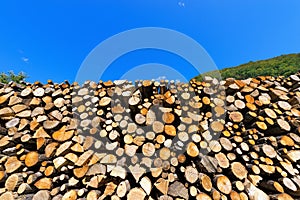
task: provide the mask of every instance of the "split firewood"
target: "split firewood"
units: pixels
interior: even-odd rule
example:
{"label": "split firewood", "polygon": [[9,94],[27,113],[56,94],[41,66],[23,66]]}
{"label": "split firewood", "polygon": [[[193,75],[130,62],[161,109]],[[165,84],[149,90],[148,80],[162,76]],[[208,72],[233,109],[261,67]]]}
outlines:
{"label": "split firewood", "polygon": [[177,182],[172,183],[169,188],[168,191],[168,195],[176,197],[175,196],[183,197],[181,198],[188,199],[189,197],[188,190],[181,182],[175,181]]}
{"label": "split firewood", "polygon": [[38,180],[34,185],[35,187],[41,190],[45,189],[47,190],[48,188],[48,190],[52,188],[52,182],[51,178],[42,178]]}
{"label": "split firewood", "polygon": [[13,174],[9,176],[5,182],[5,186],[6,190],[11,191],[16,191],[21,184],[22,184],[23,180],[22,174],[21,173],[19,174]]}
{"label": "split firewood", "polygon": [[126,181],[124,181],[120,182],[120,183],[117,188],[116,192],[117,196],[121,198],[124,197],[125,197],[125,196],[128,191],[129,189],[130,191],[130,185],[127,179]]}
{"label": "split firewood", "polygon": [[45,190],[42,190],[38,191],[35,195],[34,193],[33,200],[48,200],[50,199],[50,195],[49,191]]}
{"label": "split firewood", "polygon": [[14,200],[15,199],[15,195],[11,192],[7,192],[3,193],[0,197],[0,199],[10,200]]}
{"label": "split firewood", "polygon": [[20,162],[16,156],[11,156],[13,157],[9,157],[5,163],[5,166],[4,164],[7,173],[11,173],[16,171],[17,170],[22,166],[22,162]]}
{"label": "split firewood", "polygon": [[162,178],[161,178],[157,180],[154,184],[155,187],[163,194],[167,194],[169,186],[169,181]]}
{"label": "split firewood", "polygon": [[142,200],[146,197],[146,193],[142,190],[144,189],[138,188],[134,188],[132,189],[131,189],[127,195],[127,199],[130,200]]}
{"label": "split firewood", "polygon": [[125,80],[100,82],[85,81],[83,85],[65,82],[58,84],[49,81],[45,84],[38,82],[19,85],[12,82],[8,84],[0,84],[0,186],[0,199],[125,199],[243,199],[297,199],[300,195],[299,163],[300,159],[300,90],[300,73],[287,77],[261,76],[244,80],[229,79],[221,81],[215,78],[204,77],[203,81],[192,80],[188,83],[177,83],[173,81],[157,81],[139,80],[134,83]]}

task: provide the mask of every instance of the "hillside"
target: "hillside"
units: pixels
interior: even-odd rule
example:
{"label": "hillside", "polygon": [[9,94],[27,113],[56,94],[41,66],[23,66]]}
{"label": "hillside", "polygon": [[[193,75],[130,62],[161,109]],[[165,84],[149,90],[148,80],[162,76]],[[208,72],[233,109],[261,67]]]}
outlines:
{"label": "hillside", "polygon": [[[227,68],[220,70],[221,75],[223,79],[230,78],[228,77],[233,77],[237,79],[246,79],[250,77],[264,76],[268,75],[269,76],[288,76],[295,73],[300,70],[300,53],[294,54],[283,55],[276,57],[270,59],[251,62],[234,67]],[[217,71],[211,71],[195,77],[197,80],[201,80],[203,75],[213,76]]]}

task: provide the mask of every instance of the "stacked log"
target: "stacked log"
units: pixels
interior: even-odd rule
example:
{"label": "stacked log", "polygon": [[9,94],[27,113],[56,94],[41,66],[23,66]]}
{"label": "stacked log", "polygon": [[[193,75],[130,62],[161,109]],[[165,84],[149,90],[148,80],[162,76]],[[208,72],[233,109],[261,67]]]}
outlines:
{"label": "stacked log", "polygon": [[83,84],[65,82],[58,84],[48,81],[46,85],[39,82],[23,84],[10,83],[0,86],[0,199],[120,199],[243,199],[300,199],[300,73],[287,77],[262,76],[245,80],[228,79],[223,81],[208,77],[201,81],[191,80],[189,84],[170,81],[138,81],[134,83],[126,81],[101,81],[97,83],[88,80]]}

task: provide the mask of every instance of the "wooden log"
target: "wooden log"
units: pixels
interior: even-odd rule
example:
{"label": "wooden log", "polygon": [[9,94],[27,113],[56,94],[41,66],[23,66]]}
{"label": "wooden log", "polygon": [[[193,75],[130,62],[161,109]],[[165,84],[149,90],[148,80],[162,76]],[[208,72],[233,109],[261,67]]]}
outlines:
{"label": "wooden log", "polygon": [[77,198],[77,192],[75,190],[71,190],[67,192],[63,195],[62,200],[76,200]]}
{"label": "wooden log", "polygon": [[154,184],[154,185],[162,194],[166,195],[168,191],[169,185],[169,181],[166,180],[162,178],[159,178]]}
{"label": "wooden log", "polygon": [[[67,132],[66,127],[67,126],[64,126],[61,128],[57,131],[56,131],[52,134],[52,138],[56,140],[56,141],[63,142],[69,140],[74,134],[74,130],[68,130]],[[46,128],[45,125],[44,128]]]}
{"label": "wooden log", "polygon": [[8,192],[3,193],[0,197],[0,199],[10,200],[14,200],[15,198],[14,199],[15,195],[11,192],[10,191]]}
{"label": "wooden log", "polygon": [[286,156],[291,162],[298,162],[296,161],[300,160],[300,151],[298,150],[289,150],[291,151],[287,151]]}
{"label": "wooden log", "polygon": [[264,181],[260,183],[260,186],[265,189],[268,190],[272,191],[276,193],[278,192],[280,193],[284,193],[284,189],[281,185],[281,184],[276,181],[270,180],[268,181]]}
{"label": "wooden log", "polygon": [[248,172],[245,166],[243,165],[239,162],[233,162],[231,165],[231,170],[235,177],[236,177],[241,180],[245,179],[247,176]]}
{"label": "wooden log", "polygon": [[56,169],[60,169],[67,164],[67,160],[63,157],[58,157],[54,159],[53,162],[54,166]]}
{"label": "wooden log", "polygon": [[171,154],[170,149],[165,147],[164,147],[159,151],[159,155],[162,160],[166,160],[169,159],[169,158]]}
{"label": "wooden log", "polygon": [[48,166],[45,170],[44,172],[45,176],[49,177],[53,175],[55,173],[55,169],[54,166]]}
{"label": "wooden log", "polygon": [[31,167],[35,166],[38,162],[41,162],[41,160],[39,160],[39,154],[35,151],[31,151],[33,152],[30,152],[26,155],[25,160],[25,164],[27,167]]}
{"label": "wooden log", "polygon": [[125,196],[128,191],[129,189],[130,191],[130,185],[128,181],[129,180],[127,180],[120,182],[120,183],[117,188],[116,192],[117,196],[121,198],[124,197],[125,197]]}
{"label": "wooden log", "polygon": [[189,197],[188,190],[181,182],[175,181],[174,183],[170,184],[170,186],[168,190],[168,195],[176,197],[177,196],[181,197],[185,199],[188,199]]}
{"label": "wooden log", "polygon": [[106,187],[103,193],[99,198],[99,199],[103,199],[108,196],[110,196],[114,193],[117,186],[117,184],[116,186],[113,182],[109,182],[106,186]]}
{"label": "wooden log", "polygon": [[84,177],[87,172],[88,172],[89,168],[87,165],[85,165],[79,168],[74,168],[73,170],[73,174],[76,176],[74,177],[80,178]]}
{"label": "wooden log", "polygon": [[249,194],[249,198],[252,199],[259,199],[268,200],[270,199],[267,194],[253,185],[250,181],[246,179],[245,184],[245,188],[248,194]]}
{"label": "wooden log", "polygon": [[132,188],[127,195],[127,199],[130,200],[143,200],[146,196],[146,194],[143,189],[139,188]]}
{"label": "wooden log", "polygon": [[141,182],[139,182],[142,188],[143,188],[147,195],[151,195],[150,194],[152,190],[152,185],[151,181],[148,177],[144,177],[139,181]]}
{"label": "wooden log", "polygon": [[94,190],[90,190],[92,191],[89,191],[86,198],[88,199],[86,200],[89,200],[98,199],[100,195],[100,191]]}
{"label": "wooden log", "polygon": [[28,184],[26,183],[21,183],[19,187],[18,188],[17,193],[19,194],[23,194],[32,193],[33,191],[32,187]]}
{"label": "wooden log", "polygon": [[22,162],[20,162],[16,156],[11,156],[13,157],[9,157],[5,163],[5,166],[4,164],[7,173],[12,173],[16,171],[22,166]]}
{"label": "wooden log", "polygon": [[170,124],[174,122],[175,118],[174,114],[169,112],[165,112],[164,114],[163,112],[162,119],[164,123]]}
{"label": "wooden log", "polygon": [[11,108],[7,107],[0,109],[0,118],[8,118],[9,119],[13,117],[14,116],[14,112]]}
{"label": "wooden log", "polygon": [[190,142],[187,146],[187,154],[192,157],[197,157],[199,154],[199,150],[197,146],[192,142]]}
{"label": "wooden log", "polygon": [[155,152],[155,148],[154,144],[150,143],[147,143],[143,145],[142,148],[142,152],[144,156],[151,157]]}
{"label": "wooden log", "polygon": [[199,173],[196,168],[192,167],[193,166],[188,166],[185,170],[185,176],[186,180],[190,183],[195,183],[198,179],[198,175]]}
{"label": "wooden log", "polygon": [[157,133],[162,133],[164,130],[164,124],[163,123],[158,121],[154,121],[153,125],[152,126],[154,132]]}
{"label": "wooden log", "polygon": [[5,189],[8,191],[16,191],[23,181],[23,177],[22,174],[18,173],[17,173],[10,175],[5,182]]}
{"label": "wooden log", "polygon": [[37,189],[42,190],[48,190],[52,189],[52,179],[50,178],[42,178],[38,180],[34,185]]}
{"label": "wooden log", "polygon": [[49,191],[43,190],[38,191],[36,194],[35,193],[32,199],[33,200],[50,200],[51,198]]}
{"label": "wooden log", "polygon": [[219,190],[223,193],[226,194],[230,194],[230,193],[232,190],[232,186],[231,182],[228,178],[227,176],[221,175],[217,175],[216,177],[215,175],[215,179],[214,177],[218,190]]}
{"label": "wooden log", "polygon": [[164,128],[165,133],[170,136],[176,136],[176,132],[177,132],[175,127],[172,125],[165,125]]}
{"label": "wooden log", "polygon": [[219,153],[215,155],[216,160],[217,158],[218,164],[221,168],[225,168],[225,169],[229,167],[230,165],[229,161],[224,153]]}
{"label": "wooden log", "polygon": [[295,198],[292,198],[289,194],[283,193],[282,194],[278,194],[270,195],[270,199],[275,200],[275,199],[278,200],[292,200]]}
{"label": "wooden log", "polygon": [[8,101],[9,98],[10,101],[9,106],[13,105],[13,102],[17,101],[17,97],[11,95],[13,95],[13,92],[11,92],[0,96],[0,105],[3,104]]}
{"label": "wooden log", "polygon": [[133,166],[131,165],[128,167],[130,171],[135,179],[135,180],[138,184],[140,178],[145,172],[146,171],[145,168],[142,167],[138,164],[137,164]]}
{"label": "wooden log", "polygon": [[234,111],[236,112],[231,112],[229,115],[230,120],[233,122],[241,122],[243,120],[243,116],[240,112]]}
{"label": "wooden log", "polygon": [[121,179],[125,179],[125,178],[127,174],[126,169],[120,166],[117,166],[113,168],[110,174],[112,177],[120,177]]}
{"label": "wooden log", "polygon": [[51,120],[47,120],[43,122],[43,126],[46,130],[50,130],[55,128],[59,125],[59,121],[53,120],[49,121]]}
{"label": "wooden log", "polygon": [[277,155],[277,153],[273,147],[269,145],[265,144],[262,146],[262,151],[263,151],[265,155],[271,158],[275,158]]}
{"label": "wooden log", "polygon": [[200,183],[202,187],[205,191],[210,192],[212,191],[212,182],[209,176],[203,173],[199,173],[199,177]]}

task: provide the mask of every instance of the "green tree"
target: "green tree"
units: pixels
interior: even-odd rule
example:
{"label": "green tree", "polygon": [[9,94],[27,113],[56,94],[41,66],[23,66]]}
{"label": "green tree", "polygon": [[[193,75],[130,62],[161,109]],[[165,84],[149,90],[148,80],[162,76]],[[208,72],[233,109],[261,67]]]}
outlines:
{"label": "green tree", "polygon": [[27,76],[24,72],[20,72],[17,74],[16,74],[12,71],[10,71],[7,73],[2,72],[0,75],[0,83],[2,83],[6,84],[10,82],[11,81],[18,83],[20,83],[26,79],[27,77]]}
{"label": "green tree", "polygon": [[216,72],[220,74],[223,79],[230,78],[228,77],[233,77],[237,79],[246,79],[250,77],[265,76],[265,75],[278,76],[288,76],[297,72],[300,71],[300,53],[296,53],[298,54],[293,54],[283,55],[270,59],[257,61],[253,62],[253,61],[235,67],[227,68],[217,71],[206,72],[200,76],[194,77],[198,80],[202,80],[202,76],[206,76],[219,77],[214,75]]}

